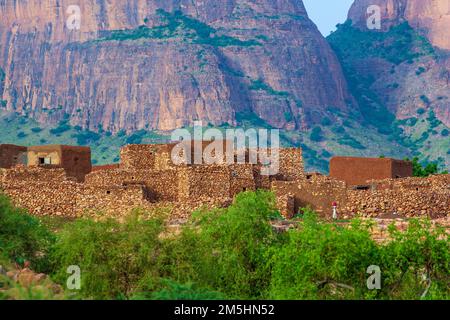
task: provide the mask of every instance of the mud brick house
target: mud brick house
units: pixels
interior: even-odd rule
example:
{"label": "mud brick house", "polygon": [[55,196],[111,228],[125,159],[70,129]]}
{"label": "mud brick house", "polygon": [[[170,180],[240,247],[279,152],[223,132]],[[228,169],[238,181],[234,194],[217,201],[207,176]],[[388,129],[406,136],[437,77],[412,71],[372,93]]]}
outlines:
{"label": "mud brick house", "polygon": [[17,165],[22,164],[26,164],[27,152],[27,148],[25,147],[7,144],[0,144],[0,168],[9,169]]}
{"label": "mud brick house", "polygon": [[91,151],[89,147],[83,147],[59,145],[50,145],[46,146],[33,146],[27,148],[27,165],[30,167],[39,167],[51,169],[62,168],[66,171],[68,177],[72,177],[81,182],[84,181],[86,175],[92,171],[91,156]]}
{"label": "mud brick house", "polygon": [[346,157],[333,157],[330,162],[330,177],[334,178],[338,180],[344,181],[349,185],[362,187],[368,185],[368,180],[374,180],[393,179],[404,178],[413,176],[413,166],[411,162],[398,160],[387,158],[368,158]]}

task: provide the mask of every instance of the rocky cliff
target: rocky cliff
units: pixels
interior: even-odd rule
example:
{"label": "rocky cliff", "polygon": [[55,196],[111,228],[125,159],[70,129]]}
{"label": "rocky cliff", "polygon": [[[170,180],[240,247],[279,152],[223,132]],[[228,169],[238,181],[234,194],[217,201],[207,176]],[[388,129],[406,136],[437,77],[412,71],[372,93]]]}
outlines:
{"label": "rocky cliff", "polygon": [[[386,110],[386,114],[392,113],[393,118],[385,123],[393,127],[397,134],[390,138],[400,141],[418,156],[432,160],[438,160],[443,164],[450,165],[450,139],[449,135],[450,115],[450,15],[449,0],[424,1],[420,0],[356,0],[350,10],[348,22],[342,25],[328,39],[337,54],[343,66],[353,94],[357,99],[362,112],[374,120],[372,110]],[[367,21],[370,14],[368,8],[373,5],[378,5],[381,9],[381,30],[368,30]]]}
{"label": "rocky cliff", "polygon": [[229,124],[234,125],[243,118],[266,122],[275,127],[287,129],[300,129],[320,120],[330,106],[345,112],[355,101],[350,95],[338,61],[328,44],[308,17],[302,2],[295,0],[266,0],[256,1],[240,0],[208,1],[174,0],[93,0],[0,0],[0,67],[4,72],[0,86],[3,108],[31,116],[43,123],[56,123],[69,118],[70,123],[91,130],[102,128],[110,131],[146,129],[168,130],[191,125],[196,119],[215,125]]}
{"label": "rocky cliff", "polygon": [[372,5],[376,5],[380,6],[383,23],[382,24],[383,30],[387,30],[390,26],[406,21],[413,27],[428,37],[432,44],[440,48],[450,50],[450,0],[368,0],[356,0],[350,10],[349,17],[358,26],[363,28],[367,26],[367,8]]}
{"label": "rocky cliff", "polygon": [[[382,20],[382,31],[386,32],[392,27],[407,23],[420,35],[426,37],[435,48],[433,53],[405,61],[407,63],[396,65],[378,60],[364,61],[365,71],[374,76],[376,80],[373,86],[391,110],[395,112],[398,118],[403,119],[413,116],[419,107],[434,111],[438,118],[448,126],[450,126],[450,0],[442,0],[427,1],[419,0],[356,0],[349,12],[349,19],[363,31],[367,31],[367,8],[372,5],[380,5]],[[411,46],[408,50],[415,51],[420,50],[417,43]],[[387,88],[385,84],[396,84],[394,88]],[[384,47],[390,45],[385,42]]]}

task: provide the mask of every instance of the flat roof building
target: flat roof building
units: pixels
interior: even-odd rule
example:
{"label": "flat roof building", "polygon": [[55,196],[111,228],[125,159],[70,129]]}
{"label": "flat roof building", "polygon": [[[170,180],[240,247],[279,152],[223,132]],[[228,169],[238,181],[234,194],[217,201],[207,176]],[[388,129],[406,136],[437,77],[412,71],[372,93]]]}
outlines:
{"label": "flat roof building", "polygon": [[413,176],[413,166],[411,162],[407,161],[399,160],[388,158],[369,158],[347,157],[333,157],[330,162],[330,177],[343,181],[352,186],[367,185],[369,180],[377,180],[403,178]]}
{"label": "flat roof building", "polygon": [[84,181],[86,175],[92,171],[91,156],[91,149],[88,147],[57,145],[48,145],[44,146],[33,146],[27,148],[27,162],[28,166],[38,166],[46,168],[63,168],[68,176],[76,178],[80,182]]}

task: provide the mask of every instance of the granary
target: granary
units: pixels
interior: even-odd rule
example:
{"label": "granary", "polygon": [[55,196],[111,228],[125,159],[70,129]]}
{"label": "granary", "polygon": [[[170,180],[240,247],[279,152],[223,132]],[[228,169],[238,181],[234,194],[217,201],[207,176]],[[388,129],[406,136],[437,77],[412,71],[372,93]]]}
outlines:
{"label": "granary", "polygon": [[404,178],[413,176],[413,166],[411,162],[387,158],[369,158],[347,157],[333,157],[330,162],[330,177],[346,182],[350,186],[357,186],[364,187],[372,180],[395,179]]}
{"label": "granary", "polygon": [[68,177],[72,177],[79,181],[84,181],[86,175],[92,171],[91,156],[91,151],[89,147],[70,146],[60,145],[48,145],[46,146],[33,146],[27,148],[27,166],[32,167],[39,167],[51,169],[58,168],[62,168],[65,170]]}

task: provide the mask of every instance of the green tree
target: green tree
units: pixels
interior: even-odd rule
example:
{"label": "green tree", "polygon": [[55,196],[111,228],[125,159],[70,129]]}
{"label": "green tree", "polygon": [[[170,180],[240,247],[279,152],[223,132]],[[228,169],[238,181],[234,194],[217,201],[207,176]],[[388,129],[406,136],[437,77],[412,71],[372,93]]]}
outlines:
{"label": "green tree", "polygon": [[159,236],[164,228],[161,219],[146,220],[136,211],[132,216],[128,217],[124,223],[110,219],[105,221],[96,221],[85,219],[79,220],[66,226],[59,236],[53,251],[53,257],[56,266],[55,279],[62,284],[67,278],[66,269],[72,265],[78,265],[82,271],[80,296],[84,298],[107,299],[129,298],[136,288],[141,278],[145,275],[154,274],[157,278],[157,264],[158,250],[161,244]]}
{"label": "green tree", "polygon": [[38,271],[48,271],[49,266],[48,259],[48,254],[55,239],[52,233],[43,226],[38,219],[29,215],[26,210],[21,209],[14,207],[6,196],[0,194],[0,259],[12,261],[21,265],[26,261],[30,261],[33,268]]}
{"label": "green tree", "polygon": [[415,157],[411,160],[407,158],[406,161],[411,161],[413,165],[413,176],[416,177],[427,177],[431,175],[442,174],[447,174],[447,172],[446,171],[440,172],[438,165],[435,163],[428,163],[422,164],[419,159],[418,157]]}

